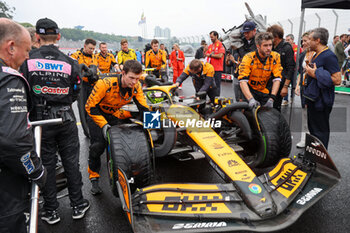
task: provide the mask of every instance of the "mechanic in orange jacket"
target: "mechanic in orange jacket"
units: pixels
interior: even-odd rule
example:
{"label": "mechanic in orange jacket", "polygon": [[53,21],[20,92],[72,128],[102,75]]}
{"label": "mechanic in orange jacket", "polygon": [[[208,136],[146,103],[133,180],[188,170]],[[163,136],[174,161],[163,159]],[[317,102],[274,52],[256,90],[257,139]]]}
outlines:
{"label": "mechanic in orange jacket", "polygon": [[[238,78],[242,92],[249,103],[249,107],[256,107],[259,105],[263,105],[266,107],[272,108],[279,88],[282,76],[282,71],[283,69],[281,65],[280,56],[277,52],[272,51],[272,45],[273,37],[271,33],[263,32],[256,35],[255,39],[257,50],[249,53],[244,56],[239,68],[239,76]],[[272,89],[268,90],[266,86],[271,78],[273,82]]]}
{"label": "mechanic in orange jacket", "polygon": [[116,71],[120,71],[117,63],[115,58],[112,54],[108,52],[107,43],[103,42],[102,41],[99,45],[100,52],[94,56],[98,65],[98,69],[99,69],[101,73],[110,73],[110,71],[112,67],[115,68]]}
{"label": "mechanic in orange jacket", "polygon": [[211,64],[207,63],[203,63],[203,62],[197,59],[193,59],[183,72],[177,79],[175,82],[176,85],[179,86],[190,76],[192,77],[192,80],[196,93],[201,92],[206,92],[210,99],[213,104],[215,99],[216,93],[216,85],[215,81],[214,74],[215,73],[214,68]]}
{"label": "mechanic in orange jacket", "polygon": [[80,93],[84,103],[85,104],[87,99],[91,92],[94,84],[96,81],[95,79],[97,75],[97,69],[98,63],[97,65],[96,55],[95,57],[94,52],[96,45],[96,41],[93,39],[89,38],[85,40],[84,47],[72,54],[71,56],[73,59],[77,60],[79,64],[84,64],[90,69],[90,73],[89,77],[83,77],[82,87]]}
{"label": "mechanic in orange jacket", "polygon": [[[149,109],[139,81],[142,73],[142,66],[137,60],[129,60],[124,63],[122,74],[122,77],[108,77],[103,79],[99,79],[95,85],[91,94],[89,97],[85,106],[86,110],[94,122],[95,129],[90,131],[90,136],[91,144],[89,154],[89,164],[88,171],[92,186],[91,192],[94,196],[102,192],[102,191],[98,183],[101,164],[100,156],[105,151],[108,130],[111,126],[125,122],[127,118],[133,117],[142,116],[144,111],[149,111]],[[132,101],[135,103],[139,109],[139,113],[135,114],[120,108]]]}
{"label": "mechanic in orange jacket", "polygon": [[163,81],[167,81],[168,79],[166,72],[166,52],[163,50],[159,49],[159,41],[155,39],[154,38],[151,42],[151,49],[146,52],[145,59],[145,67],[148,68],[155,68],[155,70],[151,73],[154,74],[157,78],[161,77]]}
{"label": "mechanic in orange jacket", "polygon": [[175,44],[173,45],[174,49],[170,55],[169,57],[170,59],[171,65],[173,69],[173,83],[175,83],[177,79],[183,71],[184,70],[185,58],[183,51],[181,51],[178,44]]}

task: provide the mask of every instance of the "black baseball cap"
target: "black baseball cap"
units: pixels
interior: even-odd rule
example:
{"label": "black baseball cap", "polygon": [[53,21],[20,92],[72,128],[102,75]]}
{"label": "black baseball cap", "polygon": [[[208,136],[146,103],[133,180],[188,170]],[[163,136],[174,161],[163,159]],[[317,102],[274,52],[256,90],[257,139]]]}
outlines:
{"label": "black baseball cap", "polygon": [[51,34],[54,35],[59,33],[58,25],[53,20],[46,18],[41,18],[43,19],[39,19],[36,24],[36,33],[38,34],[47,35]]}
{"label": "black baseball cap", "polygon": [[242,33],[251,31],[255,29],[256,27],[255,23],[253,22],[248,21],[244,23],[241,31]]}

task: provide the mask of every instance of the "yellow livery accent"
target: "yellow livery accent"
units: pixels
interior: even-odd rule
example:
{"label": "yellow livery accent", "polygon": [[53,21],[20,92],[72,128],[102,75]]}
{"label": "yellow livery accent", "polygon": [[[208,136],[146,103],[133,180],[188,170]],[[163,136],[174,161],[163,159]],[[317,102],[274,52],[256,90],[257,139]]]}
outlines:
{"label": "yellow livery accent", "polygon": [[[169,189],[173,188],[175,189],[179,189],[202,190],[198,193],[193,192],[189,193],[184,192],[180,192],[162,191],[158,192],[154,191],[146,194],[147,201],[164,201],[164,203],[158,204],[147,204],[147,208],[148,208],[150,212],[163,213],[170,213],[193,214],[210,214],[227,213],[231,213],[230,209],[226,206],[224,202],[209,202],[213,201],[223,200],[223,195],[219,192],[219,188],[215,185],[187,184],[163,184],[159,185],[155,185],[144,189],[141,191],[148,191],[156,189],[165,188]],[[190,201],[196,202],[205,201],[209,201],[205,203],[185,203]],[[205,189],[209,191],[218,190],[218,193],[212,192],[205,193]],[[167,202],[177,202],[175,203],[165,203]]]}
{"label": "yellow livery accent", "polygon": [[288,198],[295,192],[305,179],[307,175],[308,174],[298,169],[297,170],[297,166],[293,164],[290,160],[291,159],[285,158],[287,159],[282,159],[279,163],[273,170],[269,172],[269,176],[274,178],[270,181],[273,185],[278,186],[277,191],[287,198]]}
{"label": "yellow livery accent", "polygon": [[[212,129],[208,127],[204,128],[197,128],[195,123],[194,127],[187,127],[187,133],[204,152],[220,167],[222,171],[234,181],[240,181],[249,183],[254,179],[255,175],[253,171],[246,164],[236,153],[232,148],[228,146],[224,140]],[[189,107],[180,105],[172,105],[167,112],[168,117],[175,122],[179,122],[181,121],[185,122],[189,119],[190,120],[203,121],[199,114],[193,109]]]}
{"label": "yellow livery accent", "polygon": [[118,168],[118,181],[122,189],[123,194],[123,198],[124,198],[127,209],[125,212],[126,212],[129,221],[132,225],[132,217],[130,211],[131,206],[129,192],[127,183],[127,179],[123,173]]}

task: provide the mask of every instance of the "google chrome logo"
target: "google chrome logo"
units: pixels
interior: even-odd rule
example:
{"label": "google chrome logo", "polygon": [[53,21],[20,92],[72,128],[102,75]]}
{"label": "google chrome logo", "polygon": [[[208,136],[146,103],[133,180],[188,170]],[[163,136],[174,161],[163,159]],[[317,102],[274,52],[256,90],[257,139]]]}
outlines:
{"label": "google chrome logo", "polygon": [[262,190],[260,186],[256,184],[253,183],[248,186],[248,187],[251,192],[255,194],[257,194],[261,193]]}

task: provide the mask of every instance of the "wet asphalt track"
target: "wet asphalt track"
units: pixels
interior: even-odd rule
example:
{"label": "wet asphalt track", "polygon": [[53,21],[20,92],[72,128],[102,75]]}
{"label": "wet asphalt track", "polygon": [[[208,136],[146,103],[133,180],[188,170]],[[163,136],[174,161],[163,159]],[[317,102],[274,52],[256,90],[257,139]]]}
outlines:
{"label": "wet asphalt track", "polygon": [[[350,95],[336,95],[336,102],[331,117],[332,129],[338,132],[332,132],[329,145],[329,152],[331,156],[342,176],[342,179],[338,186],[317,203],[313,207],[306,211],[296,223],[286,229],[278,232],[283,233],[341,233],[350,232],[350,184],[348,180],[350,176],[350,159],[349,147],[350,141],[349,120],[345,117],[349,115],[349,107]],[[102,157],[101,186],[103,190],[103,194],[94,197],[90,193],[90,183],[88,179],[87,168],[88,149],[89,141],[84,135],[81,126],[78,126],[79,130],[80,144],[80,161],[84,184],[83,191],[85,198],[90,201],[91,206],[84,219],[80,220],[73,220],[71,216],[71,210],[68,197],[61,198],[59,210],[61,222],[55,225],[49,225],[39,220],[39,233],[125,233],[132,232],[122,210],[119,200],[112,195],[109,186],[106,169],[106,160],[104,154]],[[170,159],[157,160],[157,167],[158,177],[162,177],[162,181],[205,182],[215,182],[220,180],[217,174],[211,170],[210,166],[203,160],[198,161],[180,162]],[[293,132],[293,145],[292,154],[298,153],[295,144],[300,140],[300,117],[293,116],[292,130]],[[227,82],[222,84],[222,96],[233,97],[231,83]],[[182,92],[185,95],[191,95],[195,92],[189,79],[184,83]],[[282,111],[286,117],[287,122],[289,117],[288,108],[284,107]],[[299,108],[300,104],[299,98],[296,98],[294,106]],[[300,113],[300,109],[295,108],[293,112]],[[76,105],[74,110],[77,112]]]}

